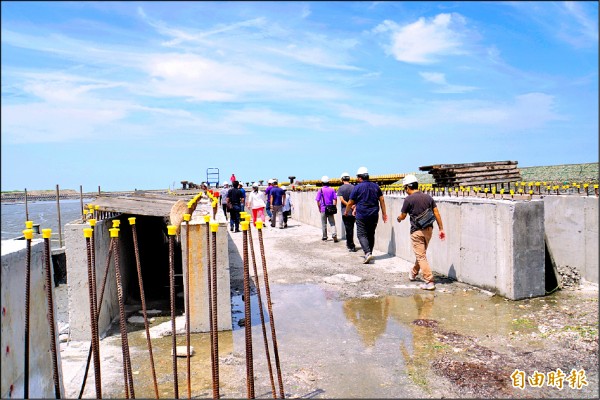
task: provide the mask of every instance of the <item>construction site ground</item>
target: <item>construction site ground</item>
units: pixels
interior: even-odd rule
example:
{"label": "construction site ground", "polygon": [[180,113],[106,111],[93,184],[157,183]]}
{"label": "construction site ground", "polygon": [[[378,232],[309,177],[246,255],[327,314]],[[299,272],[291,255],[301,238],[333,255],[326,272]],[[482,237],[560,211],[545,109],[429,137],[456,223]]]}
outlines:
{"label": "construction site ground", "polygon": [[[361,252],[348,252],[344,242],[321,241],[321,229],[290,220],[286,229],[263,228],[264,254],[267,266],[284,397],[306,398],[598,398],[598,285],[563,288],[547,296],[517,301],[510,301],[479,289],[438,275],[436,291],[423,291],[407,278],[411,263],[378,251],[372,264],[362,264]],[[243,233],[230,233],[229,245],[233,330],[219,333],[219,370],[220,396],[226,398],[247,398],[246,353],[243,307]],[[174,398],[170,329],[160,329],[170,325],[169,303],[148,305],[160,311],[152,320],[153,347],[160,398]],[[134,302],[128,305],[128,326],[135,394],[139,398],[154,398],[155,394],[143,324],[129,317],[139,315],[140,306]],[[124,385],[119,329],[117,324],[101,342],[103,398],[124,398]],[[257,303],[256,287],[253,283],[251,324],[255,395],[259,398],[273,398]],[[210,362],[209,333],[196,333],[191,338],[195,353],[191,358],[191,398],[213,398]],[[63,341],[61,349],[66,398],[77,398],[80,389],[89,346],[88,342]],[[266,319],[269,324],[261,255],[257,231],[252,230],[252,239]],[[177,363],[179,398],[188,398],[186,358],[181,357]],[[56,288],[59,325],[67,325],[66,284]],[[274,385],[279,395],[279,385],[270,329],[267,325]],[[94,373],[91,367],[83,398],[95,398]],[[185,347],[184,318],[177,317],[177,344]],[[249,270],[254,267],[249,249]]]}

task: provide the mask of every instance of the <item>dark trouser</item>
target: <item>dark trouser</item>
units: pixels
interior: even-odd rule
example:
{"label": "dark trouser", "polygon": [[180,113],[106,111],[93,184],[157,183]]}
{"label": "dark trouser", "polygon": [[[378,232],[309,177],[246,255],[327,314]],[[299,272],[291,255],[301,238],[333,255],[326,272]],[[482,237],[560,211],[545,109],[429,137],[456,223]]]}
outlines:
{"label": "dark trouser", "polygon": [[239,205],[233,205],[230,211],[230,224],[231,228],[235,228],[235,231],[239,231],[240,217],[241,206]]}
{"label": "dark trouser", "polygon": [[378,215],[376,216],[364,219],[356,219],[357,235],[359,241],[362,249],[365,254],[372,253],[374,247],[375,239],[375,232],[378,222]]}
{"label": "dark trouser", "polygon": [[344,216],[342,213],[342,218],[344,225],[346,233],[346,244],[348,249],[353,249],[355,248],[354,239],[354,225],[356,221],[356,220],[355,216]]}
{"label": "dark trouser", "polygon": [[270,206],[270,204],[271,203],[267,202],[266,207],[266,212],[270,219],[272,218],[272,214]]}
{"label": "dark trouser", "polygon": [[224,214],[226,218],[226,220],[228,219],[227,214],[227,207],[226,203],[223,203],[222,206]]}
{"label": "dark trouser", "polygon": [[287,224],[288,220],[289,215],[290,217],[291,211],[283,211],[282,214],[283,216],[283,220],[284,224]]}

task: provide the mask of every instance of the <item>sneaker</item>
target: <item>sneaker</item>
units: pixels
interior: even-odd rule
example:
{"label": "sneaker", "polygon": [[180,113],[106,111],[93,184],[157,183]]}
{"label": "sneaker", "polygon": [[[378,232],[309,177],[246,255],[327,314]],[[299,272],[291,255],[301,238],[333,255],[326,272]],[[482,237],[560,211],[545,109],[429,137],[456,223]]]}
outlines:
{"label": "sneaker", "polygon": [[367,264],[371,262],[370,261],[374,258],[371,253],[369,253],[365,255],[364,258],[363,264]]}
{"label": "sneaker", "polygon": [[339,242],[338,238],[337,237],[333,237],[333,241],[336,243]]}
{"label": "sneaker", "polygon": [[287,228],[287,223],[284,223],[284,226],[282,227]]}
{"label": "sneaker", "polygon": [[416,281],[417,279],[416,274],[412,274],[414,273],[411,271],[409,271],[409,281]]}
{"label": "sneaker", "polygon": [[327,240],[327,237],[322,237],[322,240],[325,241]]}
{"label": "sneaker", "polygon": [[421,284],[419,287],[424,290],[435,290],[436,287],[433,281],[431,282],[429,282]]}
{"label": "sneaker", "polygon": [[352,247],[354,248],[349,248],[348,251],[351,252],[357,252],[357,251],[356,247]]}
{"label": "sneaker", "polygon": [[234,227],[232,225],[230,230],[231,230],[232,233],[234,231]]}

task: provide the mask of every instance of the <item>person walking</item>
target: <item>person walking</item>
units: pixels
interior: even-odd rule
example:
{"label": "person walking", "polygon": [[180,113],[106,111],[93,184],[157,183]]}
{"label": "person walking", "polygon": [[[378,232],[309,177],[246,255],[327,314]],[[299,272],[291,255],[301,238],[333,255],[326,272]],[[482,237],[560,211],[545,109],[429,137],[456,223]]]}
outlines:
{"label": "person walking", "polygon": [[240,190],[242,194],[241,207],[241,212],[245,211],[246,193],[242,183],[240,181],[239,186],[239,190]]}
{"label": "person walking", "polygon": [[227,194],[230,188],[229,187],[229,183],[226,181],[223,182],[223,187],[220,191],[219,201],[220,201],[226,220],[227,222],[228,218],[227,212],[228,214],[227,206],[226,197],[227,199]]}
{"label": "person walking", "polygon": [[286,195],[284,191],[278,186],[278,181],[274,180],[272,188],[269,193],[270,195],[270,202],[272,215],[271,220],[271,227],[276,227],[276,223],[279,223],[279,228],[283,229],[283,218],[281,210],[286,199]]}
{"label": "person walking", "polygon": [[331,228],[333,241],[337,243],[338,241],[334,215],[327,212],[327,206],[334,205],[332,206],[337,206],[337,199],[335,190],[329,186],[329,177],[324,175],[321,179],[322,184],[322,188],[318,191],[315,199],[321,215],[322,229],[322,240],[325,241],[328,239],[327,226],[328,221]]}
{"label": "person walking", "polygon": [[231,178],[230,176],[230,180],[232,183],[233,185],[233,182],[237,180],[235,176],[236,175],[232,173]]}
{"label": "person walking", "polygon": [[257,218],[260,218],[264,223],[265,217],[266,197],[265,193],[259,190],[259,186],[256,181],[252,186],[252,192],[248,196],[247,205],[252,214],[254,226],[256,225]]}
{"label": "person walking", "polygon": [[228,207],[230,211],[230,228],[232,232],[239,232],[241,204],[242,200],[243,200],[242,193],[239,189],[239,181],[233,181],[233,187],[228,192],[227,197],[227,201]]}
{"label": "person walking", "polygon": [[287,228],[288,217],[290,217],[293,206],[293,204],[291,200],[291,194],[288,190],[286,186],[282,186],[281,188],[285,193],[285,201],[282,208],[283,224],[283,228]]}
{"label": "person walking", "polygon": [[426,290],[435,290],[434,278],[430,266],[426,257],[426,252],[433,233],[433,223],[436,222],[439,229],[439,237],[441,241],[445,240],[445,234],[440,214],[435,201],[429,194],[421,192],[418,188],[418,179],[413,175],[409,174],[404,177],[402,183],[408,195],[404,200],[401,210],[401,214],[396,218],[399,223],[405,219],[407,215],[410,215],[410,234],[412,247],[416,257],[415,263],[412,269],[409,273],[409,280],[413,281],[417,280],[417,275],[422,271],[424,282],[420,287]]}
{"label": "person walking", "polygon": [[354,187],[350,182],[350,176],[348,172],[344,172],[341,176],[342,184],[338,189],[337,193],[339,202],[341,203],[342,220],[345,228],[346,236],[346,245],[349,252],[356,252],[357,250],[354,241],[354,227],[356,219],[355,214],[355,206],[349,211],[349,215],[345,215],[345,211],[352,191]]}
{"label": "person walking", "polygon": [[387,216],[385,202],[382,191],[376,183],[369,181],[369,175],[367,167],[360,167],[357,171],[357,179],[359,183],[353,188],[346,206],[344,213],[347,217],[355,204],[357,236],[364,254],[363,264],[368,264],[374,258],[372,254],[374,248],[375,238],[375,232],[378,222],[380,206],[381,207],[383,222],[387,222]]}
{"label": "person walking", "polygon": [[269,216],[269,220],[268,222],[270,223],[272,219],[272,215],[270,203],[270,192],[272,189],[274,180],[273,179],[269,179],[267,188],[265,189],[266,199],[267,197],[266,207],[266,211],[268,218]]}

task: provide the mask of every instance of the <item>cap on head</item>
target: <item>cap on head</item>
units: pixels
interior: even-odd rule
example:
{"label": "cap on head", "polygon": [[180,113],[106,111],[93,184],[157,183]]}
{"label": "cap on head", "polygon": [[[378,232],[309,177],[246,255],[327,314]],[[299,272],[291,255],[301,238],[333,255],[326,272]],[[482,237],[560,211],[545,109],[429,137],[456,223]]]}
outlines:
{"label": "cap on head", "polygon": [[329,182],[329,178],[328,176],[324,176],[321,178],[321,182],[323,183],[327,183]]}
{"label": "cap on head", "polygon": [[365,167],[360,167],[357,171],[356,175],[361,175],[368,174],[368,169]]}
{"label": "cap on head", "polygon": [[342,173],[340,178],[343,180],[345,178],[350,178],[350,176],[348,172],[344,172]]}
{"label": "cap on head", "polygon": [[409,174],[403,178],[402,183],[403,186],[406,186],[413,183],[418,183],[418,181],[415,175]]}
{"label": "cap on head", "polygon": [[259,186],[257,182],[254,182],[252,185],[253,189],[254,187],[258,188]]}
{"label": "cap on head", "polygon": [[229,183],[230,182],[224,181],[222,185],[225,186],[229,185]]}

